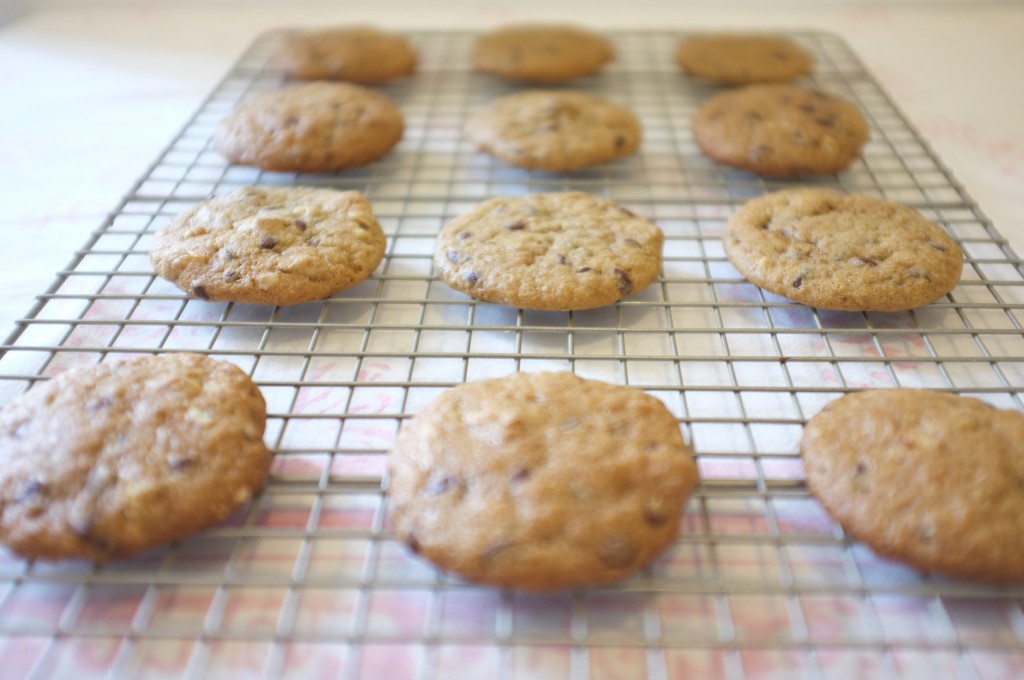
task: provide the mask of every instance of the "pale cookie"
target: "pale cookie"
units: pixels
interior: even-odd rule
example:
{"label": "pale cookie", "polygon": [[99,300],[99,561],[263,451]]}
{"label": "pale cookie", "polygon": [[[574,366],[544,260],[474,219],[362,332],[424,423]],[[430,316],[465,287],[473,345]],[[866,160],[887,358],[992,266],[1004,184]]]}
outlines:
{"label": "pale cookie", "polygon": [[583,28],[563,25],[528,24],[501,28],[480,36],[473,44],[471,59],[476,70],[515,80],[539,83],[559,83],[596,73],[614,57],[614,48],[605,37]]}
{"label": "pale cookie", "polygon": [[582,379],[568,373],[529,373],[463,384],[443,393],[402,427],[389,458],[389,488],[393,533],[414,551],[440,567],[473,582],[532,590],[551,590],[592,586],[618,581],[645,567],[676,540],[682,508],[698,480],[697,468],[673,415],[655,398],[635,388]]}
{"label": "pale cookie", "polygon": [[767,176],[786,177],[832,173],[845,169],[859,156],[862,147],[869,137],[869,126],[861,111],[853,102],[836,95],[788,84],[749,85],[718,94],[699,107],[692,122],[694,139],[703,152],[713,160]]}
{"label": "pale cookie", "polygon": [[1024,414],[1014,410],[999,410],[977,399],[926,390],[904,389],[879,389],[848,395],[829,404],[807,424],[800,446],[810,490],[847,532],[883,556],[900,560],[920,569],[962,578],[996,582],[1024,582]]}
{"label": "pale cookie", "polygon": [[850,311],[895,311],[912,309],[934,301],[952,290],[960,279],[964,256],[958,244],[945,231],[913,209],[870,196],[849,194],[819,188],[798,188],[768,194],[748,201],[729,218],[722,235],[726,257],[750,281],[768,291],[814,307]]}
{"label": "pale cookie", "polygon": [[339,80],[363,84],[379,84],[414,72],[418,57],[410,41],[403,36],[378,30],[367,26],[349,26],[294,33],[285,36],[272,60],[273,65],[283,70],[288,77],[311,80]]}
{"label": "pale cookie", "polygon": [[740,85],[756,83],[788,81],[810,74],[814,61],[812,54],[790,39],[780,36],[753,34],[717,34],[689,37],[679,43],[675,55],[678,65],[689,74],[727,85]]}
{"label": "pale cookie", "polygon": [[387,96],[354,84],[318,81],[293,85],[277,90],[259,92],[240,103],[217,127],[213,139],[214,147],[232,162],[274,171],[325,172],[364,165],[384,156],[399,142],[404,130],[404,120],[400,111]]}
{"label": "pale cookie", "polygon": [[83,558],[99,562],[134,555],[220,522],[261,488],[272,458],[263,440],[266,416],[264,399],[250,378],[235,365],[191,353],[141,357],[71,370],[37,385],[0,410],[0,540],[16,553],[30,559]]}
{"label": "pale cookie", "polygon": [[523,197],[490,199],[444,226],[437,238],[433,267],[448,285],[475,298],[530,309],[553,310],[576,310],[608,305],[629,294],[640,292],[660,274],[663,233],[658,226],[607,200],[581,192],[530,194]]}
{"label": "pale cookie", "polygon": [[480,149],[518,167],[551,171],[568,171],[613,160],[633,153],[641,141],[641,125],[636,116],[626,107],[598,95],[566,90],[529,90],[501,97],[471,116],[466,126],[466,135]]}
{"label": "pale cookie", "polygon": [[156,234],[149,257],[156,272],[197,299],[285,305],[322,299],[367,279],[382,259],[386,244],[384,234],[364,196],[358,192],[294,187],[269,188],[245,187],[223,196],[212,198],[177,216]]}

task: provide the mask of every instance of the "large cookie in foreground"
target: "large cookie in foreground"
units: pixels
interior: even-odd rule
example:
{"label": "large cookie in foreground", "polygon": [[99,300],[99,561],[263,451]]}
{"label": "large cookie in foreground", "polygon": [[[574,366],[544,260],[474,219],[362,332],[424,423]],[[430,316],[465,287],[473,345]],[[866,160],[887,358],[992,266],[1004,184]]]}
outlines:
{"label": "large cookie in foreground", "polygon": [[244,187],[223,196],[214,197],[177,216],[156,234],[149,256],[156,272],[197,299],[284,305],[319,300],[361,282],[370,275],[382,259],[386,245],[385,236],[365,197],[360,192],[296,187]]}
{"label": "large cookie in foreground", "polygon": [[638,389],[579,378],[569,373],[530,373],[463,384],[444,392],[402,427],[389,460],[389,490],[393,533],[417,553],[439,566],[474,582],[533,590],[549,590],[591,586],[618,581],[653,562],[676,538],[683,505],[697,482],[697,468],[676,420],[660,401]]}
{"label": "large cookie in foreground", "polygon": [[525,24],[500,28],[479,36],[473,44],[471,57],[474,68],[479,71],[493,74],[512,80],[553,84],[596,73],[614,56],[614,50],[607,38],[581,27],[552,24]]}
{"label": "large cookie in foreground", "polygon": [[523,197],[490,199],[444,226],[437,238],[433,267],[448,285],[477,299],[531,309],[566,311],[604,306],[645,288],[660,274],[663,233],[659,227],[610,201],[581,192],[531,194]]}
{"label": "large cookie in foreground", "polygon": [[170,354],[112,362],[71,370],[36,386],[0,410],[0,541],[25,558],[85,558],[99,562],[132,555],[186,536],[222,520],[260,489],[270,468],[271,456],[263,440],[266,415],[264,398],[249,377],[235,365],[194,354]]}
{"label": "large cookie in foreground", "polygon": [[852,311],[895,311],[912,309],[933,301],[952,290],[960,280],[964,256],[958,244],[944,230],[913,209],[883,199],[816,188],[799,188],[772,193],[750,200],[730,217],[722,234],[726,256],[747,279],[766,290],[818,308]]}
{"label": "large cookie in foreground", "polygon": [[879,389],[848,395],[829,404],[807,424],[800,446],[810,490],[845,530],[883,556],[898,559],[918,568],[960,578],[997,582],[1024,582],[1024,452],[1024,414],[1013,410],[999,410],[977,399],[918,389]]}

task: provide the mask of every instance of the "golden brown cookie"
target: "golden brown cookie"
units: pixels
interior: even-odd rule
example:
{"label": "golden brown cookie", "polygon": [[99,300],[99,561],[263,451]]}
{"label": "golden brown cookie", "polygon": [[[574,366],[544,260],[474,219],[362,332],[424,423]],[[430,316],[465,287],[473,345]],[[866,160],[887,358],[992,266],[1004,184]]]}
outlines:
{"label": "golden brown cookie", "polygon": [[403,36],[366,26],[347,26],[287,34],[271,62],[292,78],[311,80],[339,80],[363,84],[379,84],[414,72],[418,55],[409,40]]}
{"label": "golden brown cookie", "polygon": [[626,107],[598,95],[566,90],[529,90],[501,97],[471,116],[466,127],[466,135],[480,149],[518,167],[551,171],[568,171],[613,160],[633,153],[641,141],[641,126],[636,116]]}
{"label": "golden brown cookie", "polygon": [[434,259],[435,270],[448,285],[475,298],[530,309],[557,310],[587,309],[611,304],[625,296],[643,290],[660,274],[663,233],[658,226],[607,200],[580,192],[531,194],[523,197],[490,199],[444,226],[437,238]]}
{"label": "golden brown cookie", "polygon": [[789,177],[837,172],[846,168],[859,156],[862,147],[869,137],[869,125],[855,103],[836,95],[788,84],[749,85],[718,94],[700,106],[694,117],[692,126],[695,140],[704,153],[715,161],[768,176]]}
{"label": "golden brown cookie", "polygon": [[1021,547],[1024,523],[1024,414],[1014,410],[999,410],[975,398],[917,389],[879,389],[848,395],[829,404],[807,424],[800,446],[809,488],[846,531],[882,555],[900,560],[918,568],[960,578],[999,582],[1024,582],[1024,551]]}
{"label": "golden brown cookie", "polygon": [[596,73],[614,57],[614,49],[606,38],[584,28],[564,25],[528,24],[501,28],[482,35],[474,42],[471,59],[476,70],[511,79],[539,83],[559,83]]}
{"label": "golden brown cookie", "polygon": [[400,111],[386,95],[353,84],[318,81],[293,85],[277,90],[259,92],[246,99],[219,124],[213,136],[214,147],[232,162],[277,171],[326,172],[367,164],[387,154],[402,137],[405,122]]}
{"label": "golden brown cookie", "polygon": [[749,281],[769,291],[817,308],[853,311],[892,311],[912,309],[931,302],[955,288],[962,272],[963,254],[959,246],[945,231],[913,209],[870,196],[849,194],[818,188],[799,188],[772,193],[750,200],[730,217],[722,235],[726,256]]}
{"label": "golden brown cookie", "polygon": [[236,366],[192,353],[143,357],[70,370],[33,388],[0,410],[0,540],[16,553],[31,559],[85,558],[99,562],[132,555],[186,536],[222,520],[261,488],[272,458],[263,440],[266,414],[263,396],[247,375]]}
{"label": "golden brown cookie", "polygon": [[285,305],[322,299],[367,279],[382,259],[386,245],[385,237],[365,198],[360,192],[296,187],[265,188],[245,187],[223,196],[212,198],[179,215],[156,234],[149,256],[155,271],[197,299]]}
{"label": "golden brown cookie", "polygon": [[463,384],[443,393],[402,427],[389,460],[391,515],[394,534],[416,552],[440,567],[474,582],[533,590],[549,590],[591,586],[618,581],[649,564],[675,540],[682,509],[698,478],[696,465],[675,418],[659,400],[634,388],[583,379],[568,373],[527,373]]}
{"label": "golden brown cookie", "polygon": [[755,34],[710,34],[690,37],[679,42],[675,55],[678,65],[689,74],[727,85],[742,85],[756,83],[790,81],[810,73],[814,63],[813,55],[795,42],[782,36]]}

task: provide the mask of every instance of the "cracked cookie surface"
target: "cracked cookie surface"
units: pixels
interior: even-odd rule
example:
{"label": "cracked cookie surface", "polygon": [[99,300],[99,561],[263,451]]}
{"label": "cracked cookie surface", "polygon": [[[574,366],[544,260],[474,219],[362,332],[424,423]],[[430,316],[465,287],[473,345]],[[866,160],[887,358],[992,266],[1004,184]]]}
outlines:
{"label": "cracked cookie surface", "polygon": [[1024,458],[1020,449],[1024,438],[1024,413],[998,409],[977,399],[921,389],[892,388],[853,393],[830,403],[807,424],[800,446],[810,490],[844,529],[882,555],[904,561],[915,567],[960,578],[999,582],[1024,582],[1024,550],[1020,550],[1024,527]]}
{"label": "cracked cookie surface", "polygon": [[606,38],[584,28],[566,25],[526,24],[501,28],[482,35],[474,41],[471,57],[474,69],[514,80],[542,83],[558,83],[596,73],[614,57],[614,49]]}
{"label": "cracked cookie surface", "polygon": [[284,305],[322,299],[367,279],[382,259],[386,245],[385,237],[365,198],[359,192],[295,187],[245,187],[208,200],[174,218],[155,236],[149,257],[157,273],[197,299]]}
{"label": "cracked cookie surface", "polygon": [[223,519],[261,488],[272,458],[263,440],[266,415],[264,398],[246,374],[235,365],[192,353],[142,357],[70,370],[38,385],[0,409],[0,540],[24,558],[83,558],[98,561],[130,556],[198,531]]}
{"label": "cracked cookie surface", "polygon": [[220,122],[213,136],[213,146],[232,162],[277,171],[326,172],[367,164],[384,156],[399,142],[404,130],[404,119],[396,105],[384,94],[350,83],[315,81],[257,93],[244,100]]}
{"label": "cracked cookie surface", "polygon": [[410,74],[415,70],[417,59],[416,51],[408,39],[398,34],[381,31],[369,26],[348,26],[293,33],[285,36],[271,62],[292,78],[314,80],[319,79],[347,81],[362,84],[377,84]]}
{"label": "cracked cookie surface", "polygon": [[466,126],[466,135],[480,149],[518,167],[551,171],[568,171],[613,160],[633,153],[640,144],[642,131],[639,121],[629,109],[601,96],[569,90],[527,90],[499,98],[471,116]]}
{"label": "cracked cookie surface", "polygon": [[831,173],[843,170],[859,157],[861,149],[869,137],[869,126],[859,108],[852,102],[837,95],[789,84],[758,84],[727,91],[713,97],[699,107],[693,119],[692,127],[695,140],[703,152],[713,160],[767,176],[784,177]]}
{"label": "cracked cookie surface", "polygon": [[657,225],[608,200],[580,192],[530,194],[524,197],[490,199],[444,226],[437,238],[433,267],[448,285],[477,299],[530,309],[553,310],[587,309],[611,304],[627,295],[642,291],[660,274],[663,233]]}
{"label": "cracked cookie surface", "polygon": [[697,468],[675,418],[659,400],[635,388],[589,380],[563,373],[524,373],[463,384],[442,393],[402,427],[389,458],[389,489],[393,533],[414,551],[441,567],[474,582],[533,590],[548,590],[590,586],[618,581],[649,564],[675,540],[683,507],[698,479]]}
{"label": "cracked cookie surface", "polygon": [[815,61],[811,53],[792,40],[781,36],[757,34],[710,34],[689,37],[679,43],[675,54],[677,63],[687,73],[722,84],[731,85],[787,81],[809,74]]}
{"label": "cracked cookie surface", "polygon": [[726,256],[745,278],[766,290],[817,308],[851,311],[895,311],[912,309],[932,302],[953,289],[960,279],[963,263],[962,249],[944,230],[911,208],[873,197],[815,188],[798,188],[768,194],[748,201],[728,219],[722,238]]}

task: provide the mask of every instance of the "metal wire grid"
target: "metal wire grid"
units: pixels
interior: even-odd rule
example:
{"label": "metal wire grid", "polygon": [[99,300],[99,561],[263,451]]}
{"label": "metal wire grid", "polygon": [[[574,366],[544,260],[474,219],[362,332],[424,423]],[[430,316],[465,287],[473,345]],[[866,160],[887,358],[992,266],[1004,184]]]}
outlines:
{"label": "metal wire grid", "polygon": [[[858,387],[925,386],[978,396],[1000,406],[1020,408],[1023,363],[1021,262],[839,38],[812,32],[792,35],[818,55],[815,84],[857,100],[871,121],[873,138],[852,170],[813,183],[880,195],[911,205],[948,228],[968,255],[963,282],[946,299],[910,313],[860,314],[813,310],[763,292],[744,281],[723,257],[718,234],[725,218],[743,199],[788,185],[723,168],[701,157],[688,128],[693,110],[716,89],[679,75],[670,58],[680,32],[613,33],[619,57],[607,72],[579,84],[632,106],[644,122],[644,148],[634,157],[566,176],[521,171],[474,152],[460,134],[466,115],[494,97],[517,89],[468,70],[469,33],[414,33],[423,63],[417,76],[385,89],[404,109],[408,132],[394,153],[367,168],[326,175],[270,173],[228,165],[207,146],[214,124],[245,95],[283,82],[265,62],[281,34],[260,37],[1,348],[0,394],[5,402],[33,382],[72,366],[140,353],[191,350],[238,363],[258,381],[271,409],[267,436],[277,457],[264,493],[218,528],[133,560],[107,565],[29,563],[0,554],[0,664],[5,677],[460,678],[1007,678],[1024,676],[1024,588],[999,589],[927,576],[879,558],[845,537],[805,490],[796,445],[804,422],[829,400]],[[440,391],[467,379],[557,368],[644,389],[666,401],[698,453],[703,482],[689,505],[679,541],[653,568],[614,588],[542,596],[472,587],[437,572],[405,551],[385,532],[384,457],[400,424]],[[250,183],[324,186],[364,190],[388,235],[387,257],[373,278],[324,302],[278,308],[193,301],[153,275],[146,256],[151,235],[174,214],[207,196]],[[471,300],[438,282],[429,264],[434,235],[443,223],[486,197],[573,188],[603,194],[655,219],[666,233],[664,273],[647,291],[608,308],[572,313],[523,311]]]}

